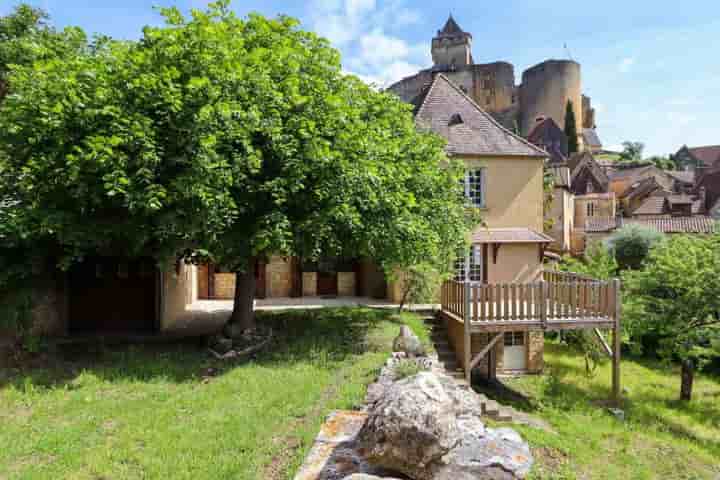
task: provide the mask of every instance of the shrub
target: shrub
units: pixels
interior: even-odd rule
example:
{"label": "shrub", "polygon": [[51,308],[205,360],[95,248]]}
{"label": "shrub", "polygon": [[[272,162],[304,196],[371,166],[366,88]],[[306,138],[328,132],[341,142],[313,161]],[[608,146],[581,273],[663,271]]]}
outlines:
{"label": "shrub", "polygon": [[395,367],[395,376],[396,380],[398,380],[410,377],[419,373],[422,369],[421,366],[415,361],[406,359],[400,361]]}
{"label": "shrub", "polygon": [[606,240],[606,245],[608,249],[612,254],[617,262],[619,268],[623,270],[628,269],[637,270],[641,268],[649,253],[652,247],[661,241],[665,237],[660,233],[651,229],[637,225],[626,225]]}

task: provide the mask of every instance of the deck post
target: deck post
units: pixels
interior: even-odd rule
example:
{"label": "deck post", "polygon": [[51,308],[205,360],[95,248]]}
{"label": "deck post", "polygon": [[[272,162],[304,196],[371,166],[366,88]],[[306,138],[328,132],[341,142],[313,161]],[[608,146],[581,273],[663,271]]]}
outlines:
{"label": "deck post", "polygon": [[463,284],[464,292],[464,313],[463,317],[464,335],[464,362],[465,378],[469,384],[471,381],[471,362],[472,358],[471,345],[471,320],[472,316],[471,293],[471,287],[469,282],[465,281]]}
{"label": "deck post", "polygon": [[620,372],[621,350],[621,316],[622,310],[621,283],[619,279],[614,279],[613,284],[615,309],[614,314],[613,341],[613,358],[612,381],[612,391],[613,401],[619,405],[621,398],[621,379]]}
{"label": "deck post", "polygon": [[540,313],[541,323],[544,331],[547,327],[547,313],[548,305],[547,301],[548,289],[547,283],[544,281],[541,282],[540,301]]}

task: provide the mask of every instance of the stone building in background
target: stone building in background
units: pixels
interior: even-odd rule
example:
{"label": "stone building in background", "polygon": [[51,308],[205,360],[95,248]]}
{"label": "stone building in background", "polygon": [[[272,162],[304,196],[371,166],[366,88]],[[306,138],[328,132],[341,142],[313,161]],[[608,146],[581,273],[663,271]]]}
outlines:
{"label": "stone building in background", "polygon": [[493,115],[503,126],[525,137],[532,131],[538,118],[550,118],[563,130],[565,125],[565,111],[567,102],[572,101],[578,127],[578,142],[582,149],[589,130],[595,130],[595,111],[592,107],[590,97],[582,94],[581,65],[573,60],[547,60],[528,69],[522,75],[522,84],[516,85],[514,66],[510,63],[502,61],[490,63],[475,63],[472,53],[472,35],[462,30],[452,16],[432,40],[432,51],[433,66],[401,80],[388,88],[409,103],[422,92],[424,87],[431,83],[436,74],[442,73],[465,92],[482,108]]}

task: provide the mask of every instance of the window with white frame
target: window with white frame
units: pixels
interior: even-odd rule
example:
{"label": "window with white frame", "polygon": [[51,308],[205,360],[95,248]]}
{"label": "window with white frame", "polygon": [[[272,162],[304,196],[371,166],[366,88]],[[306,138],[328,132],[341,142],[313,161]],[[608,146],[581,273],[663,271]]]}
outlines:
{"label": "window with white frame", "polygon": [[455,280],[462,282],[466,281],[473,282],[483,282],[483,269],[482,246],[478,245],[473,245],[470,249],[468,256],[458,255],[455,264]]}
{"label": "window with white frame", "polygon": [[512,346],[525,346],[525,333],[521,331],[519,332],[505,332],[504,337],[504,345],[509,347]]}
{"label": "window with white frame", "polygon": [[485,208],[486,176],[486,168],[477,168],[475,169],[466,170],[464,183],[465,195],[473,207],[481,208]]}
{"label": "window with white frame", "polygon": [[587,204],[587,215],[588,217],[592,217],[595,216],[596,211],[596,207],[594,203],[591,202]]}

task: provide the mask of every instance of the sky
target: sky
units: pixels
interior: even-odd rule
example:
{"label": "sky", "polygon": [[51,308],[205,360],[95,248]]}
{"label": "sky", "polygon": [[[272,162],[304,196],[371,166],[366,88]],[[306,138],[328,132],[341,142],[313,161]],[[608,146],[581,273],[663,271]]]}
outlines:
{"label": "sky", "polygon": [[[680,3],[667,0],[605,0],[597,2],[518,0],[322,0],[233,0],[232,7],[241,16],[253,11],[269,16],[287,14],[300,19],[302,27],[326,37],[342,52],[344,70],[383,87],[430,65],[430,41],[451,13],[463,29],[473,34],[473,55],[477,64],[505,60],[515,65],[516,83],[526,68],[551,58],[571,58],[582,64],[583,91],[593,99],[599,134],[606,148],[619,149],[623,141],[640,141],[646,145],[646,155],[674,153],[684,144],[691,146],[720,144],[720,130],[716,123],[720,108],[720,8],[719,0],[687,0]],[[207,0],[28,0],[49,13],[55,26],[78,25],[90,33],[100,33],[124,40],[141,37],[143,25],[161,25],[162,19],[154,6],[176,6],[185,12],[206,6]],[[0,16],[9,13],[18,0],[0,0]]]}

